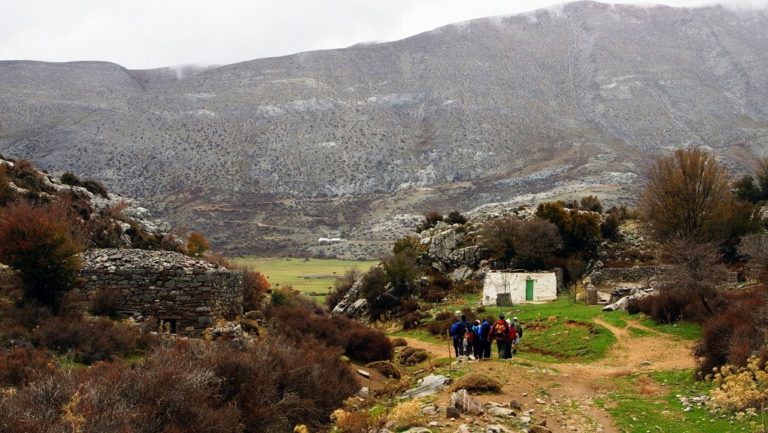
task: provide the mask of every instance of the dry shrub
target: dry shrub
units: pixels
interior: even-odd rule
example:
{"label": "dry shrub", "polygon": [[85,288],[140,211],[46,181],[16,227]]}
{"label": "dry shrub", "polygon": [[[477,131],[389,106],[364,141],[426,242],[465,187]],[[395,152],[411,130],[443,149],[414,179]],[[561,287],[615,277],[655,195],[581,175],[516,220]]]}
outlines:
{"label": "dry shrub", "polygon": [[683,319],[692,322],[700,322],[709,317],[696,293],[685,291],[665,291],[638,299],[634,299],[629,302],[627,309],[630,314],[635,314],[641,312],[646,314],[658,323],[664,323],[671,324]]}
{"label": "dry shrub", "polygon": [[71,288],[77,278],[80,267],[80,260],[78,255],[85,247],[84,230],[76,216],[72,214],[68,203],[62,200],[55,204],[36,206],[24,201],[15,202],[8,207],[0,209],[0,261],[19,271],[23,286],[25,298],[51,307],[56,310],[63,292]]}
{"label": "dry shrub", "polygon": [[33,330],[32,335],[33,341],[39,346],[46,347],[59,353],[69,355],[77,362],[88,364],[103,360],[111,360],[115,356],[126,356],[147,348],[151,344],[151,340],[148,336],[143,339],[137,328],[105,318],[98,318],[94,320],[86,320],[79,316],[58,316],[43,322]]}
{"label": "dry shrub", "polygon": [[418,364],[429,359],[429,353],[423,349],[419,349],[411,347],[405,347],[401,352],[399,358],[399,362],[404,365],[413,365]]}
{"label": "dry shrub", "polygon": [[[61,421],[62,409],[70,400],[76,389],[78,381],[73,371],[55,370],[50,374],[43,375],[28,385],[19,389],[9,397],[0,400],[0,433],[63,433],[68,431]],[[104,433],[118,433],[114,430],[110,431],[104,430]],[[87,433],[91,433],[90,429]]]}
{"label": "dry shrub", "polygon": [[407,342],[404,338],[398,337],[391,340],[391,343],[393,347],[402,347],[407,346]]}
{"label": "dry shrub", "polygon": [[118,310],[125,300],[125,297],[119,289],[103,287],[95,291],[90,301],[89,310],[93,315],[111,316],[117,313]]}
{"label": "dry shrub", "polygon": [[347,270],[342,277],[339,278],[334,281],[334,288],[327,296],[325,302],[329,310],[333,310],[338,303],[345,297],[356,281],[360,279],[362,275],[358,268],[354,267]]}
{"label": "dry shrub", "polygon": [[199,232],[193,231],[189,236],[187,240],[186,246],[187,254],[192,257],[200,257],[206,252],[210,249],[210,244],[208,240]]}
{"label": "dry shrub", "polygon": [[372,415],[366,411],[348,412],[338,408],[331,416],[331,419],[339,430],[344,433],[364,433],[377,432],[384,428],[387,420],[383,415]]}
{"label": "dry shrub", "polygon": [[451,390],[454,391],[461,389],[465,389],[469,392],[488,393],[497,393],[501,391],[502,384],[497,380],[489,377],[484,374],[476,373],[470,373],[460,378],[451,386]]}
{"label": "dry shrub", "polygon": [[84,433],[152,433],[156,432],[215,433],[229,433],[239,431],[258,433],[289,431],[297,424],[307,424],[314,431],[327,421],[327,414],[357,390],[358,386],[348,367],[341,361],[337,350],[320,347],[309,342],[296,344],[277,337],[270,345],[239,348],[223,343],[208,343],[200,341],[180,341],[158,348],[139,363],[129,366],[124,363],[100,363],[89,369],[59,370],[41,376],[11,395],[0,400],[0,432],[51,433],[78,431]]}
{"label": "dry shrub", "polygon": [[388,378],[401,379],[401,374],[395,365],[388,361],[377,361],[366,364],[365,367],[375,370],[380,373],[384,376]]}
{"label": "dry shrub", "polygon": [[243,279],[244,283],[243,290],[243,307],[244,311],[251,311],[259,309],[262,301],[266,295],[271,285],[263,274],[246,268],[247,269],[243,269]]}
{"label": "dry shrub", "polygon": [[455,320],[451,318],[449,319],[445,319],[441,321],[437,321],[429,322],[426,326],[427,331],[432,335],[440,336],[447,335],[447,332],[450,328],[452,324]]}
{"label": "dry shrub", "polygon": [[47,351],[23,347],[14,347],[7,353],[0,355],[0,387],[6,386],[19,387],[24,385],[32,378],[37,375],[53,371],[53,360]]}
{"label": "dry shrub", "polygon": [[711,392],[712,400],[712,405],[733,412],[749,410],[763,413],[763,420],[765,424],[765,409],[768,404],[768,389],[766,385],[768,381],[768,366],[756,356],[751,356],[744,367],[736,367],[732,365],[726,365],[716,370],[713,378],[717,388]]}
{"label": "dry shrub", "polygon": [[766,348],[766,337],[763,330],[768,328],[768,288],[764,286],[759,286],[751,290],[725,293],[726,307],[720,312],[708,320],[703,327],[702,337],[694,349],[694,353],[699,359],[699,372],[703,375],[710,374],[714,369],[727,364],[737,367],[745,367],[750,356],[756,354],[764,358],[768,355]]}
{"label": "dry shrub", "polygon": [[392,358],[393,347],[391,342],[384,333],[345,317],[328,315],[320,311],[313,311],[299,307],[287,307],[280,306],[267,309],[267,316],[273,320],[276,330],[292,340],[301,341],[313,338],[329,346],[342,348],[347,356],[355,360],[365,363],[381,360],[388,360]]}
{"label": "dry shrub", "polygon": [[420,424],[423,417],[421,410],[421,404],[419,400],[414,399],[399,404],[393,408],[388,418],[394,425],[396,429],[403,429]]}

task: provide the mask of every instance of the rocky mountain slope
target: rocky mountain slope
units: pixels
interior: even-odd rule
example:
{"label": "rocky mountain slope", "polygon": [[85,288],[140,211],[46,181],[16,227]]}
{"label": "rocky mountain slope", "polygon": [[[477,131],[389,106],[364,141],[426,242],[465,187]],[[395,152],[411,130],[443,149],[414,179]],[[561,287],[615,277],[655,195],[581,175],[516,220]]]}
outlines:
{"label": "rocky mountain slope", "polygon": [[553,9],[451,25],[398,41],[270,58],[207,69],[134,71],[110,63],[82,62],[59,64],[17,61],[0,62],[0,148],[7,156],[30,158],[54,173],[66,170],[103,180],[111,190],[139,198],[165,219],[211,234],[214,243],[231,251],[301,250],[321,236],[338,234],[364,242],[356,254],[368,256],[400,234],[396,221],[413,221],[408,216],[430,210],[468,209],[492,202],[529,201],[585,192],[630,202],[640,187],[647,164],[657,152],[681,146],[706,145],[734,170],[744,170],[756,155],[764,155],[768,139],[768,11],[734,12],[718,7],[693,9],[610,5],[580,1]]}

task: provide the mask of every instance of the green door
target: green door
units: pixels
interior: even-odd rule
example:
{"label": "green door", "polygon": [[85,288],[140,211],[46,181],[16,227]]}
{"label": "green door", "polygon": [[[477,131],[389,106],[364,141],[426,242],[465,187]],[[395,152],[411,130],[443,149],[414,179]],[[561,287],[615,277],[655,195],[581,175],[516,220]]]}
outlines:
{"label": "green door", "polygon": [[526,280],[526,295],[525,299],[528,301],[532,301],[534,298],[534,280],[530,278]]}

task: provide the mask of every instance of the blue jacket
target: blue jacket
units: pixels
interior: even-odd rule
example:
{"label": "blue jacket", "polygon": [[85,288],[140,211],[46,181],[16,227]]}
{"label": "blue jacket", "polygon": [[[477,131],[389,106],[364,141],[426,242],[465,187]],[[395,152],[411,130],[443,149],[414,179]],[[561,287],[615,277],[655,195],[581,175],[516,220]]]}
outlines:
{"label": "blue jacket", "polygon": [[487,320],[483,320],[482,324],[481,325],[481,339],[483,342],[487,341],[487,338],[490,332],[491,327]]}
{"label": "blue jacket", "polygon": [[467,322],[459,320],[458,320],[451,326],[450,331],[450,335],[454,337],[461,336],[463,336],[467,329]]}

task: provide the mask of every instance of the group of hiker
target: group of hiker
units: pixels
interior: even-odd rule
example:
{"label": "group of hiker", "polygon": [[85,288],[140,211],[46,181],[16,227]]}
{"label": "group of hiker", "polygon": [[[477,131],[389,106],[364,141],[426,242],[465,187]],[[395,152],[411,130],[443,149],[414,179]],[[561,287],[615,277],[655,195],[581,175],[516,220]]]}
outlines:
{"label": "group of hiker", "polygon": [[449,333],[452,340],[456,357],[465,356],[478,360],[490,359],[492,344],[495,340],[500,359],[511,359],[523,334],[523,327],[515,316],[511,321],[505,318],[504,314],[500,314],[499,319],[491,323],[492,319],[477,320],[472,324],[466,321],[466,316],[462,315],[450,328]]}

